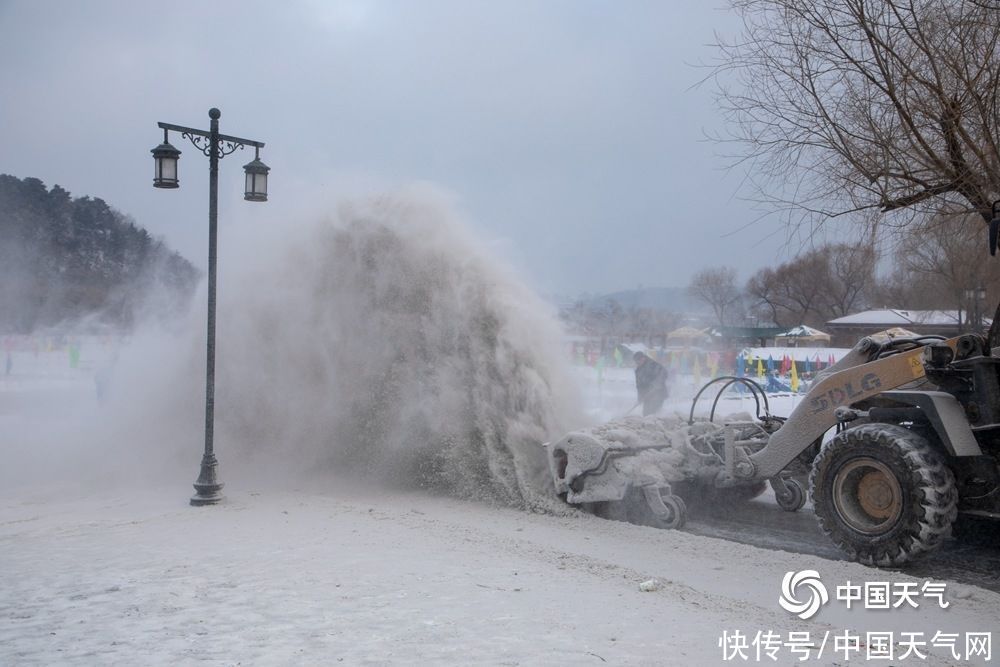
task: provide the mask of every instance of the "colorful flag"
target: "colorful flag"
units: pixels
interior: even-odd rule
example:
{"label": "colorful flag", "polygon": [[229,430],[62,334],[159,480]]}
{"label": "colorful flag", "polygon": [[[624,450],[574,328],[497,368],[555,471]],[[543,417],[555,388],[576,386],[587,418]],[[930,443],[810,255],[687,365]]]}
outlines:
{"label": "colorful flag", "polygon": [[773,373],[775,368],[774,365],[774,361],[771,355],[769,355],[767,363],[767,369],[768,373]]}
{"label": "colorful flag", "polygon": [[791,366],[791,376],[790,385],[792,392],[798,393],[799,387],[799,378],[794,361]]}
{"label": "colorful flag", "polygon": [[757,370],[756,368],[758,378],[763,378],[765,375],[765,371],[762,358],[758,358],[757,361]]}

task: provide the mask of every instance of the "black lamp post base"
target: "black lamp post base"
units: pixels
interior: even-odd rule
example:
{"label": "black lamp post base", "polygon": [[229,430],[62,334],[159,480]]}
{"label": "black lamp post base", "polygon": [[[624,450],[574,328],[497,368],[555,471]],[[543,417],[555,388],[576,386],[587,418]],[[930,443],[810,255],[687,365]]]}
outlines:
{"label": "black lamp post base", "polygon": [[190,505],[197,506],[216,504],[224,498],[221,492],[224,484],[217,480],[217,460],[213,453],[203,456],[199,478],[193,485],[197,493],[190,500]]}

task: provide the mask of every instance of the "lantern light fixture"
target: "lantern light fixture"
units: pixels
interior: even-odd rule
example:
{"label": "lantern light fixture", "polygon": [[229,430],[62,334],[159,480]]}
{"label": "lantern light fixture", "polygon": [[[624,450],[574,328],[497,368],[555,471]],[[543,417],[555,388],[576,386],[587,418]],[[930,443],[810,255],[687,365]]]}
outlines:
{"label": "lantern light fixture", "polygon": [[164,139],[162,143],[151,150],[155,163],[153,187],[171,189],[179,187],[177,164],[181,151],[169,143],[166,129],[164,129]]}
{"label": "lantern light fixture", "polygon": [[245,200],[249,201],[260,202],[267,201],[267,179],[270,168],[259,159],[259,148],[255,147],[255,159],[244,166],[246,180],[245,183]]}

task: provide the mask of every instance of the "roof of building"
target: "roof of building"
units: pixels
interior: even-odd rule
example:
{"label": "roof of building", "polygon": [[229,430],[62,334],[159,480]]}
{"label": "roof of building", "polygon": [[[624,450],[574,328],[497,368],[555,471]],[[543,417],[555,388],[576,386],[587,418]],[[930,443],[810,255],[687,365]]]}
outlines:
{"label": "roof of building", "polygon": [[780,327],[743,327],[723,326],[709,328],[709,334],[716,337],[737,338],[771,338],[782,333],[784,329]]}
{"label": "roof of building", "polygon": [[802,337],[824,337],[829,338],[829,334],[803,324],[788,330],[778,335],[780,337],[793,337],[797,338]]}
{"label": "roof of building", "polygon": [[855,313],[828,321],[829,326],[875,326],[888,328],[892,327],[917,325],[932,326],[957,326],[959,322],[959,311],[953,310],[911,310],[889,309],[875,309]]}
{"label": "roof of building", "polygon": [[707,330],[698,329],[688,326],[683,326],[668,333],[666,337],[671,339],[676,338],[699,338],[708,336]]}

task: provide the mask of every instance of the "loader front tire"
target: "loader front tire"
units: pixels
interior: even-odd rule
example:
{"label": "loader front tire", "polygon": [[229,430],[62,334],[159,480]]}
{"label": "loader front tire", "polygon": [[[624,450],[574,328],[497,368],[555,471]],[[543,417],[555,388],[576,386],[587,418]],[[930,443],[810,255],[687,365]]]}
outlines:
{"label": "loader front tire", "polygon": [[937,547],[950,535],[951,526],[957,515],[957,492],[953,474],[942,457],[923,436],[897,425],[870,423],[845,430],[823,445],[810,473],[810,487],[816,515],[821,529],[851,558],[870,566],[897,566]]}

